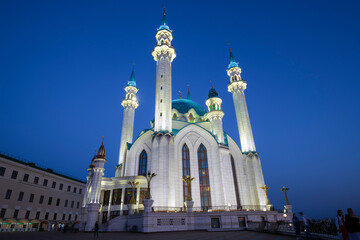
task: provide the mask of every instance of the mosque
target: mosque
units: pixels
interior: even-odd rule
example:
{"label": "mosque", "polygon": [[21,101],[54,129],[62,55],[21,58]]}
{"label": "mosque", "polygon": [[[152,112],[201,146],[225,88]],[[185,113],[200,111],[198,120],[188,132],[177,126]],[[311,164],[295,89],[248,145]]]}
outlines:
{"label": "mosque", "polygon": [[[221,106],[222,100],[212,85],[205,102],[207,109],[192,100],[189,92],[186,99],[173,99],[171,65],[176,56],[175,49],[172,45],[173,36],[164,12],[161,24],[156,33],[156,44],[152,52],[156,65],[156,89],[154,118],[149,127],[143,130],[134,141],[133,134],[135,111],[138,107],[137,94],[138,90],[133,71],[125,89],[126,94],[122,104],[124,108],[118,165],[114,177],[108,178],[102,177],[106,160],[104,143],[95,155],[88,170],[87,187],[82,206],[82,215],[81,219],[83,228],[88,231],[92,230],[96,221],[106,230],[123,230],[135,216],[143,214],[148,185],[145,176],[148,172],[157,174],[151,181],[151,202],[148,214],[168,213],[161,218],[157,217],[157,225],[170,214],[186,214],[188,208],[194,213],[211,214],[230,213],[254,213],[262,214],[273,212],[267,194],[259,156],[256,150],[245,97],[246,82],[241,77],[241,70],[230,48],[230,62],[226,70],[229,78],[227,89],[232,94],[240,140],[240,146],[224,131],[222,121],[224,114]],[[178,223],[195,228],[196,223],[185,223],[189,219],[184,215]],[[189,186],[181,180],[189,176],[194,179]],[[188,189],[191,194],[191,199],[187,199]],[[202,217],[201,223],[208,221]],[[171,226],[171,218],[166,225]],[[130,185],[132,180],[137,185]],[[172,216],[173,224],[176,216]],[[210,225],[214,223],[211,217]],[[144,227],[144,223],[137,228]]]}

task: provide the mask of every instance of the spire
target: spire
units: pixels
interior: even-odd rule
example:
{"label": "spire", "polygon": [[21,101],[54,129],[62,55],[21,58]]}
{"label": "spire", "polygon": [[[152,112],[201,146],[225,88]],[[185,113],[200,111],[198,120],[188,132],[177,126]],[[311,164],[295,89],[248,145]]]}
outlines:
{"label": "spire", "polygon": [[190,90],[190,86],[191,85],[187,84],[188,90],[187,99],[190,100],[191,100]]}
{"label": "spire", "polygon": [[164,7],[163,16],[162,18],[161,25],[158,30],[160,31],[161,30],[165,30],[163,29],[170,31],[171,31],[168,25],[167,24],[166,14],[165,5]]}
{"label": "spire", "polygon": [[98,151],[97,158],[105,159],[105,152],[104,141],[104,137],[102,137],[102,144],[99,149]]}
{"label": "spire", "polygon": [[230,46],[230,44],[229,44],[230,60],[230,64],[228,66],[228,70],[234,67],[238,67],[238,63],[236,62]]}
{"label": "spire", "polygon": [[131,72],[130,80],[128,82],[128,86],[131,86],[136,87],[135,77],[134,72],[134,64],[133,62],[132,74]]}

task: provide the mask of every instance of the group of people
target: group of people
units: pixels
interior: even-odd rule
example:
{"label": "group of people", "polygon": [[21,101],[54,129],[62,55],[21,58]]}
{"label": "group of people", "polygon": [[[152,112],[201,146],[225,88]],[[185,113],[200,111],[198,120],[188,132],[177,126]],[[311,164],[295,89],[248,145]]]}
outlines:
{"label": "group of people", "polygon": [[[306,235],[306,238],[312,238],[310,229],[310,225],[312,222],[309,218],[304,215],[303,212],[299,212],[299,214],[301,217],[303,221]],[[293,213],[293,225],[295,229],[297,239],[301,239],[300,236],[301,236],[300,225],[300,221],[298,217],[297,217],[295,213]]]}
{"label": "group of people", "polygon": [[340,239],[347,240],[360,240],[360,227],[359,218],[351,208],[347,208],[347,213],[344,218],[344,216],[342,210],[337,210],[336,224],[339,234]]}
{"label": "group of people", "polygon": [[[344,216],[342,210],[338,210],[336,219],[336,225],[339,235],[339,239],[348,240],[360,240],[360,227],[359,218],[351,208],[348,207],[346,216]],[[311,233],[310,226],[313,222],[308,218],[301,212],[299,212],[304,225],[305,232],[306,238],[312,238]],[[294,212],[293,217],[293,225],[295,229],[297,239],[301,239],[300,223],[299,219]]]}

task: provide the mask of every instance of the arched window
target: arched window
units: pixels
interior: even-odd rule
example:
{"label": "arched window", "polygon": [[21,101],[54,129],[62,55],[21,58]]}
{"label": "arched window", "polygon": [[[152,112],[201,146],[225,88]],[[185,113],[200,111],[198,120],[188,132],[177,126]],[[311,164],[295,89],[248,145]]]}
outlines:
{"label": "arched window", "polygon": [[146,174],[147,170],[147,154],[145,150],[143,150],[140,155],[139,160],[139,166],[138,175],[142,175]]}
{"label": "arched window", "polygon": [[189,117],[190,122],[194,122],[195,119],[192,113],[191,114],[190,112]]}
{"label": "arched window", "polygon": [[[189,150],[186,144],[184,144],[182,148],[182,159],[183,173],[183,177],[190,176],[190,159]],[[187,185],[184,181],[183,183],[183,193],[184,203],[186,200],[186,198],[188,191]],[[191,189],[190,190],[191,192]]]}
{"label": "arched window", "polygon": [[232,168],[233,178],[235,190],[237,206],[237,209],[241,209],[241,205],[240,200],[238,184],[237,179],[236,169],[234,159],[232,155],[230,155],[231,159],[231,164]]}
{"label": "arched window", "polygon": [[177,120],[177,114],[175,112],[173,115],[173,120]]}
{"label": "arched window", "polygon": [[202,144],[201,144],[198,149],[198,158],[199,174],[200,192],[201,202],[201,206],[203,210],[207,210],[211,205],[211,199],[210,188],[209,175],[208,166],[207,151],[204,145]]}

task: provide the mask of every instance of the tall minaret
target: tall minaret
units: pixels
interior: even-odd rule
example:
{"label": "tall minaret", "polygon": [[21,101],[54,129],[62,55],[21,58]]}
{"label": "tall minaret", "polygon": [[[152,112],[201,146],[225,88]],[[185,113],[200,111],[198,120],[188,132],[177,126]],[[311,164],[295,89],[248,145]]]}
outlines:
{"label": "tall minaret", "polygon": [[127,147],[127,143],[132,143],[133,139],[133,135],[134,121],[135,109],[139,106],[136,96],[137,91],[134,73],[134,67],[133,67],[130,79],[125,89],[126,95],[124,99],[121,104],[124,107],[123,118],[121,137],[120,148],[119,159],[118,164],[116,170],[115,177],[123,176],[124,166],[126,163],[125,159]]}
{"label": "tall minaret", "polygon": [[171,75],[171,63],[176,56],[174,48],[170,45],[173,38],[172,31],[167,24],[165,10],[165,8],[161,25],[158,30],[156,36],[157,44],[154,49],[152,53],[154,59],[157,63],[156,74],[156,86],[155,109],[155,113],[154,132],[172,132],[172,119],[171,112],[172,98]]}
{"label": "tall minaret", "polygon": [[256,152],[256,150],[253,136],[247,107],[244,91],[246,89],[247,83],[241,79],[241,68],[238,67],[238,63],[236,63],[232,52],[230,47],[230,63],[227,70],[227,73],[230,78],[230,82],[228,85],[228,91],[233,94],[233,98],[238,127],[240,137],[241,149],[243,153]]}
{"label": "tall minaret", "polygon": [[211,131],[215,136],[219,144],[224,144],[224,136],[223,132],[222,119],[224,115],[224,113],[221,108],[222,99],[218,97],[218,94],[211,84],[211,88],[209,91],[208,95],[208,99],[206,102],[207,107],[208,105],[208,110],[207,117],[210,121],[211,125]]}

